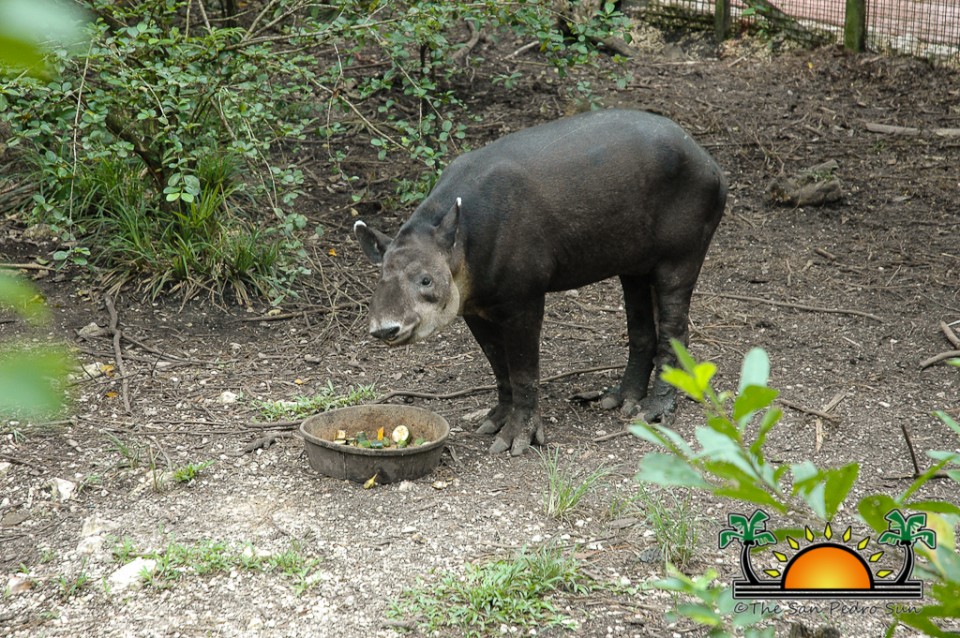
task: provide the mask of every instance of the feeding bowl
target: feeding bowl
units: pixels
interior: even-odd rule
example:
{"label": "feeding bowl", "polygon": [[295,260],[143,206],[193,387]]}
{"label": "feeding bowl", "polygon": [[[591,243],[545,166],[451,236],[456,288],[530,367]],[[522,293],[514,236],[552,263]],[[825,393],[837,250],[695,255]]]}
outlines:
{"label": "feeding bowl", "polygon": [[[449,432],[449,425],[443,417],[431,411],[410,406],[388,405],[367,405],[336,409],[309,417],[300,426],[310,466],[315,470],[331,477],[359,482],[365,482],[375,475],[381,484],[419,478],[431,472],[439,463]],[[370,449],[334,442],[340,429],[346,433],[347,438],[355,438],[358,432],[365,432],[367,436],[374,436],[379,428],[383,428],[388,438],[399,424],[408,427],[411,441],[421,438],[427,443],[402,448]]]}

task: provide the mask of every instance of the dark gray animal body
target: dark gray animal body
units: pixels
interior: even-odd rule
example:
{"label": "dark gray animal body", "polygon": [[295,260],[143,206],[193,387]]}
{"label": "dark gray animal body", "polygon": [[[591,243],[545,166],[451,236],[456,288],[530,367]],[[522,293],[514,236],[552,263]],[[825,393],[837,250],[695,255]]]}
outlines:
{"label": "dark gray animal body", "polygon": [[532,441],[544,442],[538,402],[540,336],[546,292],[567,290],[618,275],[623,287],[628,329],[629,359],[620,386],[607,392],[601,404],[608,409],[619,406],[632,413],[640,409],[648,420],[666,419],[675,409],[675,391],[657,378],[649,395],[646,389],[655,364],[675,363],[669,339],[687,342],[689,301],[710,242],[727,201],[725,180],[717,164],[680,126],[663,117],[636,111],[610,110],[577,115],[515,133],[456,159],[393,240],[359,221],[354,228],[365,254],[383,270],[370,306],[371,334],[391,345],[417,342],[461,314],[495,371],[499,401],[477,431],[497,435],[490,451],[523,453]]}

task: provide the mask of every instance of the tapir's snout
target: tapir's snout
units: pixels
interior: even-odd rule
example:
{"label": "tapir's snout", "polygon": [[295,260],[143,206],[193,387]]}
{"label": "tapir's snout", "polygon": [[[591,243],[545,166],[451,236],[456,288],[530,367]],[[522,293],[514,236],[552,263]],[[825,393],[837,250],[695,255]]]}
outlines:
{"label": "tapir's snout", "polygon": [[389,342],[390,341],[395,339],[399,333],[401,328],[400,324],[387,324],[389,325],[371,327],[370,334],[377,339]]}

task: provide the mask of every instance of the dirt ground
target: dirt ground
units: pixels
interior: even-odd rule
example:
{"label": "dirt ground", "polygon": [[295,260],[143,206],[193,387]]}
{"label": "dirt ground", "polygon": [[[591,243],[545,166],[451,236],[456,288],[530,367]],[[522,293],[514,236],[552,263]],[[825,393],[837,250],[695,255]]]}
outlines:
{"label": "dirt ground", "polygon": [[[461,320],[431,342],[389,351],[368,337],[363,305],[377,277],[349,233],[356,212],[392,232],[410,212],[374,204],[391,186],[376,181],[397,168],[378,163],[371,148],[352,147],[347,165],[369,189],[363,203],[351,207],[348,186],[327,180],[326,154],[317,144],[315,159],[304,162],[318,178],[300,209],[328,232],[311,246],[316,264],[301,301],[271,315],[267,306],[242,309],[203,302],[147,301],[126,293],[116,299],[125,371],[76,382],[70,416],[55,424],[4,423],[0,430],[0,571],[8,590],[26,570],[27,589],[0,597],[0,636],[288,636],[391,637],[402,629],[384,621],[390,601],[422,579],[428,584],[472,561],[509,556],[522,547],[551,542],[576,549],[593,577],[604,582],[636,585],[664,574],[661,562],[648,559],[655,542],[641,512],[618,516],[612,505],[636,494],[636,463],[652,447],[629,435],[600,440],[629,424],[623,416],[567,400],[573,393],[614,385],[617,371],[578,374],[542,385],[542,408],[550,441],[568,467],[613,469],[605,484],[565,521],[544,514],[545,470],[538,454],[489,456],[489,439],[472,435],[478,410],[491,406],[495,396],[482,391],[451,399],[406,399],[445,416],[454,430],[440,467],[425,479],[371,489],[321,476],[309,469],[298,437],[247,453],[243,448],[273,429],[258,427],[254,401],[312,395],[331,383],[338,390],[373,383],[380,394],[404,389],[441,395],[491,383],[493,375]],[[930,464],[923,450],[959,448],[956,438],[930,412],[960,407],[960,373],[941,363],[921,369],[922,360],[952,348],[938,325],[960,321],[960,138],[937,136],[933,129],[960,127],[960,82],[956,73],[909,59],[846,55],[835,49],[769,53],[763,43],[735,42],[718,49],[704,39],[649,36],[624,89],[593,79],[600,105],[654,110],[678,120],[716,157],[732,184],[729,205],[703,270],[691,314],[693,355],[717,363],[719,388],[733,389],[743,355],[753,346],[766,348],[786,407],[783,423],[770,437],[771,459],[830,466],[857,460],[862,468],[854,495],[904,489],[913,470],[901,426],[908,430],[922,466]],[[274,554],[293,547],[318,562],[302,595],[281,575],[233,568],[213,574],[190,574],[168,587],[116,591],[103,583],[119,566],[111,553],[123,538],[142,552],[215,540]],[[625,322],[619,286],[606,282],[549,298],[542,347],[542,376],[626,362]],[[580,109],[534,52],[505,59],[524,42],[482,41],[492,71],[523,70],[525,76],[510,91],[479,80],[464,93],[484,120],[470,129],[471,145]],[[539,628],[541,636],[698,636],[706,633],[689,623],[666,620],[672,598],[659,592],[600,593],[558,599],[579,629]],[[77,331],[92,322],[106,328],[111,322],[96,281],[78,271],[37,280],[55,313],[54,335],[76,346],[80,362],[116,365],[111,335],[79,337]],[[843,200],[826,206],[775,206],[765,192],[771,181],[834,160]],[[739,577],[736,549],[717,550],[717,535],[732,507],[692,496],[700,543],[688,573],[717,569],[724,583]],[[787,612],[776,624],[782,636],[792,621],[837,627],[844,636],[881,636],[881,614]],[[0,222],[0,261],[26,263],[54,248],[10,218]],[[189,484],[156,480],[159,473],[206,461],[214,462]],[[700,419],[695,404],[683,401],[674,429],[689,440]],[[916,136],[872,132],[868,123],[919,128]],[[955,499],[944,482],[933,482],[924,495]],[[834,524],[862,529],[847,508]],[[82,575],[90,580],[70,596],[63,591]],[[75,484],[69,496],[56,490],[55,478]],[[225,391],[242,396],[235,403],[220,402]],[[23,327],[0,322],[0,335]],[[830,405],[829,420],[810,413]],[[123,405],[125,380],[132,413]]]}

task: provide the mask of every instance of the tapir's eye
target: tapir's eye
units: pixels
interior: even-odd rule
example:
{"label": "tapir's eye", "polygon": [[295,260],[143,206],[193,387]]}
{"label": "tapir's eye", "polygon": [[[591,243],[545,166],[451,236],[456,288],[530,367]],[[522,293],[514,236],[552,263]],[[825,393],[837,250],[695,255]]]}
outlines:
{"label": "tapir's eye", "polygon": [[432,285],[433,281],[431,277],[427,275],[423,275],[419,282],[421,287],[428,287]]}

